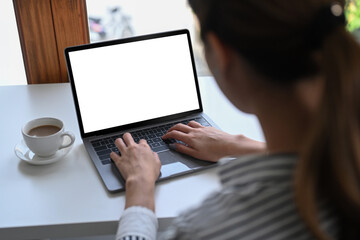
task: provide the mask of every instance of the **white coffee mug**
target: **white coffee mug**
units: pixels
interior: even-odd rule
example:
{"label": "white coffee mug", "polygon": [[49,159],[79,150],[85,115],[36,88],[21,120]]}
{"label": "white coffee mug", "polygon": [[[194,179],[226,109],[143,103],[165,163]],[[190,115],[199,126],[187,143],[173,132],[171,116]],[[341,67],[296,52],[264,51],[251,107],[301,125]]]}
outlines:
{"label": "white coffee mug", "polygon": [[[29,149],[35,154],[40,157],[48,157],[55,154],[59,149],[66,148],[72,145],[75,141],[75,137],[73,133],[68,131],[64,132],[64,123],[59,119],[47,117],[32,120],[26,123],[22,128],[22,134],[25,142]],[[70,143],[64,143],[64,138],[67,137],[70,139]]]}

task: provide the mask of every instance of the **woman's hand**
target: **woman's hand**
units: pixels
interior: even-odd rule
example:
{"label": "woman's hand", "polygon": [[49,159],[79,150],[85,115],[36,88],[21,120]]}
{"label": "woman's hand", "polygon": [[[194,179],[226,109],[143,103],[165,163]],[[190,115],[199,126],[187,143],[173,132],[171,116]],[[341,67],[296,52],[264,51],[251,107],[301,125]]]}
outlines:
{"label": "woman's hand", "polygon": [[167,133],[163,137],[163,139],[177,139],[185,144],[175,143],[175,149],[179,152],[189,155],[198,159],[216,162],[222,157],[254,153],[266,152],[266,147],[265,143],[256,141],[248,138],[242,135],[231,135],[212,127],[205,127],[195,121],[191,121],[188,125],[178,124],[169,129]]}
{"label": "woman's hand", "polygon": [[120,138],[116,139],[115,144],[119,150],[121,156],[113,152],[110,155],[126,182],[126,208],[133,206],[144,206],[154,211],[154,194],[155,182],[158,178],[160,173],[161,163],[157,153],[153,152],[145,140],[140,140],[138,145],[128,132],[123,135],[123,140]]}

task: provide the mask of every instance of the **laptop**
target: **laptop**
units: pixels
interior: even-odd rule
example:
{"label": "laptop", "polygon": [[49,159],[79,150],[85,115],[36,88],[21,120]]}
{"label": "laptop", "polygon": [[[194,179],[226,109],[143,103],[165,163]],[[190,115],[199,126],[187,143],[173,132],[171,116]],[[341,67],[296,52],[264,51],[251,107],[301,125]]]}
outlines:
{"label": "laptop", "polygon": [[125,190],[125,181],[110,158],[110,153],[117,150],[114,141],[126,132],[130,132],[137,143],[141,139],[146,139],[153,151],[157,152],[162,163],[159,181],[212,167],[216,164],[196,159],[179,153],[169,148],[169,142],[173,143],[176,139],[165,142],[160,138],[170,127],[178,123],[186,124],[193,119],[205,126],[216,126],[214,122],[207,116],[203,112],[189,31],[185,29],[97,43],[70,47],[65,49],[65,56],[80,132],[84,145],[106,188],[110,192],[116,192]]}

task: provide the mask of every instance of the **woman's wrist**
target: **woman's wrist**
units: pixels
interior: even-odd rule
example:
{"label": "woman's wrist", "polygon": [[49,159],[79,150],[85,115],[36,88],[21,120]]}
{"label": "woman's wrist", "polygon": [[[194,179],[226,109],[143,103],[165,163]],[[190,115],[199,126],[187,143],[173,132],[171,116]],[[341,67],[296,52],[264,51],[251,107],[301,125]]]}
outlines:
{"label": "woman's wrist", "polygon": [[266,143],[259,141],[254,140],[240,134],[241,135],[233,135],[234,139],[230,145],[229,143],[228,149],[230,150],[228,150],[231,154],[229,155],[240,155],[249,154],[262,153],[266,153]]}
{"label": "woman's wrist", "polygon": [[145,207],[153,211],[155,211],[154,195],[155,189],[155,183],[150,181],[145,180],[141,178],[131,178],[126,180],[126,201],[125,208],[128,208],[134,206],[140,206]]}

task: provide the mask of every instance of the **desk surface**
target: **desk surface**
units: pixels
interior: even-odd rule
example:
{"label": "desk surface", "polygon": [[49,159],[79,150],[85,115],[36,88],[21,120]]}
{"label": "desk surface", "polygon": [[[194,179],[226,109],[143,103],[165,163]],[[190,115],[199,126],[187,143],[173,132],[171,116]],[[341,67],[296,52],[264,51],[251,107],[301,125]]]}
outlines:
{"label": "desk surface", "polygon": [[[14,86],[0,87],[0,110],[1,114],[0,139],[0,239],[18,239],[68,237],[114,234],[116,230],[117,224],[124,207],[124,193],[111,194],[106,191],[81,141],[69,83],[64,84],[54,84],[23,86]],[[43,116],[50,116],[59,118],[64,121],[66,129],[75,132],[76,140],[72,150],[65,158],[54,164],[43,166],[31,166],[18,159],[14,154],[14,147],[22,138],[20,128],[26,121]],[[211,192],[221,187],[216,174],[216,168],[202,172],[180,177],[157,184],[156,193],[156,213],[160,222],[160,227],[188,207],[198,204]],[[238,111],[225,99],[212,78],[207,77],[199,79],[204,110],[222,129],[231,133],[241,133],[259,140],[264,140],[259,125],[254,116],[244,114]]]}

